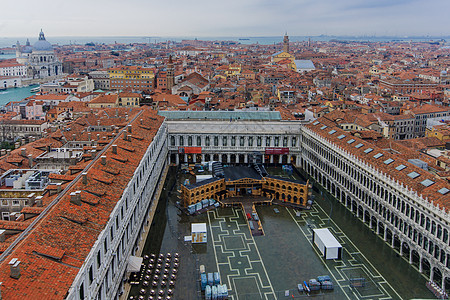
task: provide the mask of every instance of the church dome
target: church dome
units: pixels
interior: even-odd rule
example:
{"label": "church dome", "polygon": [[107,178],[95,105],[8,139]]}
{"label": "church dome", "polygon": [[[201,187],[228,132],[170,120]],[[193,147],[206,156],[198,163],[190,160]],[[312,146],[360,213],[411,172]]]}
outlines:
{"label": "church dome", "polygon": [[41,30],[38,41],[34,44],[33,49],[35,51],[53,51],[53,48],[51,44],[47,41],[46,40],[43,31]]}

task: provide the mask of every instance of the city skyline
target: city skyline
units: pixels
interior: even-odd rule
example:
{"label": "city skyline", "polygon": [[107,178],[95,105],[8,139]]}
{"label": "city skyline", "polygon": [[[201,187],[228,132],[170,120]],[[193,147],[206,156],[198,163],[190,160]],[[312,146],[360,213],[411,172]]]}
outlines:
{"label": "city skyline", "polygon": [[37,28],[42,28],[50,36],[188,36],[196,37],[227,36],[275,36],[286,31],[292,36],[345,35],[356,36],[360,35],[389,36],[442,36],[449,35],[449,22],[445,14],[450,8],[450,2],[442,0],[422,1],[415,0],[383,1],[368,1],[352,0],[338,1],[324,0],[319,2],[307,1],[286,1],[281,4],[264,0],[232,1],[211,4],[203,0],[197,1],[194,5],[177,0],[168,5],[164,3],[149,3],[138,0],[133,0],[126,5],[116,0],[107,2],[103,0],[92,2],[82,0],[75,6],[71,3],[54,3],[48,0],[43,0],[37,7],[26,0],[24,6],[19,7],[13,3],[2,4],[4,11],[8,12],[0,22],[0,37],[35,37]]}

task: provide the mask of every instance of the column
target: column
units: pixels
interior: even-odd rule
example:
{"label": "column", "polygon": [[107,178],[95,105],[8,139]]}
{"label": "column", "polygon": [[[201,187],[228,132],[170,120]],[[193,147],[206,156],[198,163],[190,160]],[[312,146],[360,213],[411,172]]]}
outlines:
{"label": "column", "polygon": [[176,157],[176,164],[179,165],[179,155],[177,152]]}
{"label": "column", "polygon": [[391,247],[394,248],[394,244],[395,238],[394,239],[394,235],[395,237],[394,232],[392,232],[392,236]]}
{"label": "column", "polygon": [[221,163],[222,161],[222,154],[218,154],[219,160]]}
{"label": "column", "polygon": [[419,264],[419,272],[422,273],[423,272],[422,261],[422,256],[419,256],[420,261]]}
{"label": "column", "polygon": [[446,275],[442,274],[442,279],[441,286],[444,291],[445,291],[445,276]]}
{"label": "column", "polygon": [[403,254],[403,249],[402,244],[403,246],[403,241],[400,241],[400,248],[399,253],[400,251],[400,256],[404,255]]}
{"label": "column", "polygon": [[270,154],[270,163],[273,163],[273,156],[274,155]]}
{"label": "column", "polygon": [[168,163],[170,166],[171,162],[171,155],[169,151],[168,158]]}
{"label": "column", "polygon": [[205,162],[205,154],[203,153],[201,154],[202,162]]}
{"label": "column", "polygon": [[262,157],[262,163],[265,164],[265,154],[263,154]]}
{"label": "column", "polygon": [[434,268],[430,263],[430,281],[432,281],[433,283],[434,277],[434,270],[433,272]]}
{"label": "column", "polygon": [[230,164],[231,158],[231,154],[227,154],[227,163]]}
{"label": "column", "polygon": [[288,164],[291,163],[291,157],[290,153],[287,157],[287,162]]}
{"label": "column", "polygon": [[387,226],[385,226],[384,231],[384,237],[383,238],[386,243],[387,239]]}
{"label": "column", "polygon": [[412,250],[414,249],[410,249],[409,258],[409,264],[412,264],[413,262],[413,254]]}
{"label": "column", "polygon": [[248,154],[244,154],[244,163],[247,164],[248,162]]}
{"label": "column", "polygon": [[187,154],[184,154],[184,162],[188,162],[188,158]]}
{"label": "column", "polygon": [[281,164],[282,164],[282,154],[281,156],[280,154],[278,163]]}

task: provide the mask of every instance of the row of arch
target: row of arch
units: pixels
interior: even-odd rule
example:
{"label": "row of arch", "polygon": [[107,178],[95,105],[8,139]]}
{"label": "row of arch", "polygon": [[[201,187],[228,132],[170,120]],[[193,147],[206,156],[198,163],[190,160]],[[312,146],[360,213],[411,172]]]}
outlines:
{"label": "row of arch", "polygon": [[[416,267],[423,274],[443,288],[450,292],[450,279],[446,272],[450,266],[450,254],[446,252],[450,241],[448,229],[425,214],[419,209],[401,197],[376,183],[372,176],[362,170],[356,170],[346,161],[339,159],[339,155],[332,155],[329,150],[308,139],[303,138],[303,143],[308,146],[303,149],[304,156],[301,160],[301,164],[305,171],[358,217],[378,234],[397,251],[412,265]],[[361,201],[357,202],[350,194]],[[422,227],[419,231],[416,226]],[[348,191],[341,190],[339,186]],[[336,165],[331,166],[334,161]]]}

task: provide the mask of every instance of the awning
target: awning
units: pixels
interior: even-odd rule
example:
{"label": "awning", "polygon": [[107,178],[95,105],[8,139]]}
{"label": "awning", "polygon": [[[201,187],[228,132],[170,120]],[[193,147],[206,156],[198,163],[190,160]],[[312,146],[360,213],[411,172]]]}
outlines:
{"label": "awning", "polygon": [[128,272],[139,272],[141,267],[142,261],[143,263],[143,258],[141,257],[134,256],[130,256],[128,260],[127,271]]}

